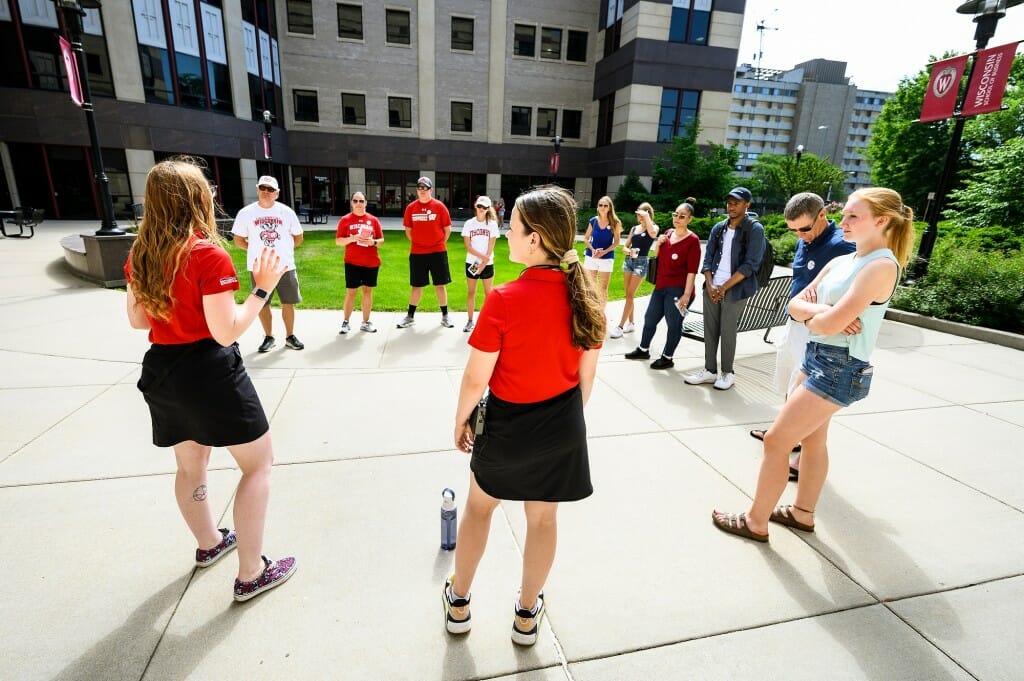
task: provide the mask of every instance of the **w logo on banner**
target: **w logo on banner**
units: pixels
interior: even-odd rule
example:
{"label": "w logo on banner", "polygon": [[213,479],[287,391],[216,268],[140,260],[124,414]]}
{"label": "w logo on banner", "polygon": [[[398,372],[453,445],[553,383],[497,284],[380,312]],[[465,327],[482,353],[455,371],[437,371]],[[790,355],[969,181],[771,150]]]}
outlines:
{"label": "w logo on banner", "polygon": [[968,55],[964,55],[936,62],[932,66],[931,77],[925,95],[919,120],[925,122],[945,119],[952,116],[956,105],[959,92],[959,86],[967,63]]}

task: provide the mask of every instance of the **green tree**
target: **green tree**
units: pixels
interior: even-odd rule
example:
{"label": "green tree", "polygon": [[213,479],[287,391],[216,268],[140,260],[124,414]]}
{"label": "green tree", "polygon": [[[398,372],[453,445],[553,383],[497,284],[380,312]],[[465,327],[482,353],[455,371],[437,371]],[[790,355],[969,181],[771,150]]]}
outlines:
{"label": "green tree", "polygon": [[633,212],[642,203],[650,200],[650,194],[641,182],[638,174],[635,170],[631,170],[627,175],[618,190],[614,198],[616,210],[624,212]]}
{"label": "green tree", "polygon": [[805,191],[817,192],[823,199],[839,197],[845,175],[844,171],[824,158],[812,154],[804,153],[799,159],[789,155],[763,154],[759,156],[752,169],[753,184],[756,189],[756,194],[762,197],[767,205],[783,205],[794,194]]}
{"label": "green tree", "polygon": [[699,118],[695,117],[659,156],[653,159],[652,203],[657,211],[669,211],[674,209],[683,198],[691,195],[697,199],[697,214],[705,215],[709,208],[723,205],[723,198],[736,183],[733,171],[739,159],[739,152],[734,148],[710,143],[704,149],[696,142],[700,131]]}
{"label": "green tree", "polygon": [[1024,234],[1024,204],[1021,200],[1020,189],[1024,184],[1024,138],[1016,137],[994,148],[981,150],[976,156],[974,173],[965,181],[964,186],[950,193],[948,210],[944,211],[944,216],[952,218],[962,227],[973,228],[997,225],[1010,228],[1019,235]]}

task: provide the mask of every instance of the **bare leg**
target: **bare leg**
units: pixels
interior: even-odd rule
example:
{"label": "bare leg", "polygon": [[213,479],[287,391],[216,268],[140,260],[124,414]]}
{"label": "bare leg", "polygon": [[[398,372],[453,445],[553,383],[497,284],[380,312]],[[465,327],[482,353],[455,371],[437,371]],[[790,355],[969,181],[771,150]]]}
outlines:
{"label": "bare leg", "polygon": [[412,287],[410,295],[410,305],[417,306],[419,305],[422,295],[422,287]]}
{"label": "bare leg", "polygon": [[447,295],[447,290],[445,285],[435,285],[435,291],[439,306],[445,306],[448,304]]}
{"label": "bare leg", "polygon": [[605,307],[608,296],[611,273],[609,272],[597,272],[597,280],[598,292],[601,300],[602,310]]}
{"label": "bare leg", "polygon": [[272,324],[271,309],[269,304],[262,306],[258,316],[265,335],[268,336],[272,335]]}
{"label": "bare leg", "polygon": [[555,558],[557,539],[557,516],[558,504],[552,502],[526,501],[524,505],[527,523],[527,532],[523,558],[523,571],[520,598],[520,604],[523,608],[532,609],[536,604],[537,596],[543,588]]}
{"label": "bare leg", "polygon": [[177,471],[175,481],[175,497],[183,518],[194,536],[200,549],[210,549],[215,547],[224,539],[215,524],[207,496],[207,469],[211,448],[193,441],[184,441],[173,447],[177,463]]}
{"label": "bare leg", "polygon": [[455,573],[452,584],[452,589],[456,595],[464,597],[469,594],[476,570],[486,547],[492,515],[499,501],[484,492],[477,483],[474,475],[470,472],[470,488],[462,519],[458,529],[455,562]]}
{"label": "bare leg", "polygon": [[269,431],[258,439],[249,443],[227,447],[241,470],[242,476],[237,489],[234,504],[234,518],[238,547],[239,566],[238,579],[251,582],[265,569],[261,559],[266,513],[269,497],[271,468],[273,461],[271,437]]}
{"label": "bare leg", "polygon": [[362,286],[362,298],[361,307],[363,322],[369,322],[372,309],[373,297],[373,289],[368,286]]}
{"label": "bare leg", "polygon": [[286,336],[293,336],[295,313],[295,308],[293,304],[282,304],[282,314]]}
{"label": "bare leg", "polygon": [[472,278],[467,278],[466,280],[467,284],[467,316],[469,321],[472,321],[474,315],[477,284],[477,280]]}
{"label": "bare leg", "polygon": [[482,280],[484,289],[485,299],[488,294],[492,291],[493,287],[493,277],[488,279]]}
{"label": "bare leg", "polygon": [[358,289],[346,289],[346,294],[344,304],[344,320],[349,322],[354,306],[355,296]]}
{"label": "bare leg", "polygon": [[641,282],[641,278],[627,271],[624,276],[625,301],[622,316],[618,327],[623,328],[627,322],[634,323],[634,307],[635,293]]}

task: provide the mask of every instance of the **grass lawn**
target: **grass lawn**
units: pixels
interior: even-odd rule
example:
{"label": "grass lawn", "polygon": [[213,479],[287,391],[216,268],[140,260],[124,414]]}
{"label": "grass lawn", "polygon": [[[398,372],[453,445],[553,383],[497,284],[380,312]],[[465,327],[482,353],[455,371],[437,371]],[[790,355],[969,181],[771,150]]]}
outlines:
{"label": "grass lawn", "polygon": [[[344,301],[344,248],[336,245],[334,232],[327,230],[306,231],[304,241],[296,250],[297,267],[303,301],[299,307],[305,309],[341,309]],[[408,282],[408,257],[410,244],[403,231],[389,230],[384,232],[385,242],[379,247],[382,263],[374,296],[373,309],[383,311],[406,311],[410,289]],[[466,279],[464,275],[465,249],[462,236],[454,232],[448,241],[449,262],[453,280],[448,286],[449,310],[465,312],[467,292]],[[508,260],[508,240],[500,236],[495,247],[495,285],[517,278],[523,267]],[[235,299],[241,303],[249,293],[245,251],[228,244],[228,250],[240,275],[241,288]],[[623,299],[624,295],[621,267],[622,255],[619,251],[612,275],[609,296],[611,300]],[[429,312],[439,310],[433,288],[426,287],[418,310]],[[648,295],[653,289],[652,285],[644,281],[637,295]],[[483,301],[483,286],[478,284],[477,310]],[[577,249],[583,259],[583,243],[577,243]],[[360,298],[357,294],[356,307],[358,311]]]}

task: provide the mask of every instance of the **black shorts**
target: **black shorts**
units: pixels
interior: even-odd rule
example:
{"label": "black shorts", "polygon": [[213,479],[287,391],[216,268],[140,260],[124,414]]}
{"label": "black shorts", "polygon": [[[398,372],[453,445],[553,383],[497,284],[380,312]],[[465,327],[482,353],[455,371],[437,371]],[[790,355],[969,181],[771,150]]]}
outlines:
{"label": "black shorts", "polygon": [[137,384],[149,407],[152,421],[153,445],[167,447],[189,440],[210,446],[227,446],[252,442],[267,432],[269,427],[262,405],[245,369],[237,343],[225,348],[211,338],[191,343],[176,345],[152,345],[143,358],[141,377]]}
{"label": "black shorts", "polygon": [[415,287],[425,287],[432,282],[434,286],[448,285],[451,281],[451,276],[448,261],[448,255],[446,251],[434,252],[436,253],[418,254],[410,254],[409,258],[410,278],[410,286]]}
{"label": "black shorts", "polygon": [[344,267],[345,271],[345,284],[347,289],[355,289],[364,286],[371,287],[376,287],[378,277],[379,267],[370,267],[357,265],[349,263],[345,263]]}
{"label": "black shorts", "polygon": [[471,263],[466,263],[465,268],[465,276],[469,279],[482,279],[484,280],[494,278],[494,268],[493,264],[489,264],[477,271],[477,274],[472,274],[470,270]]}

